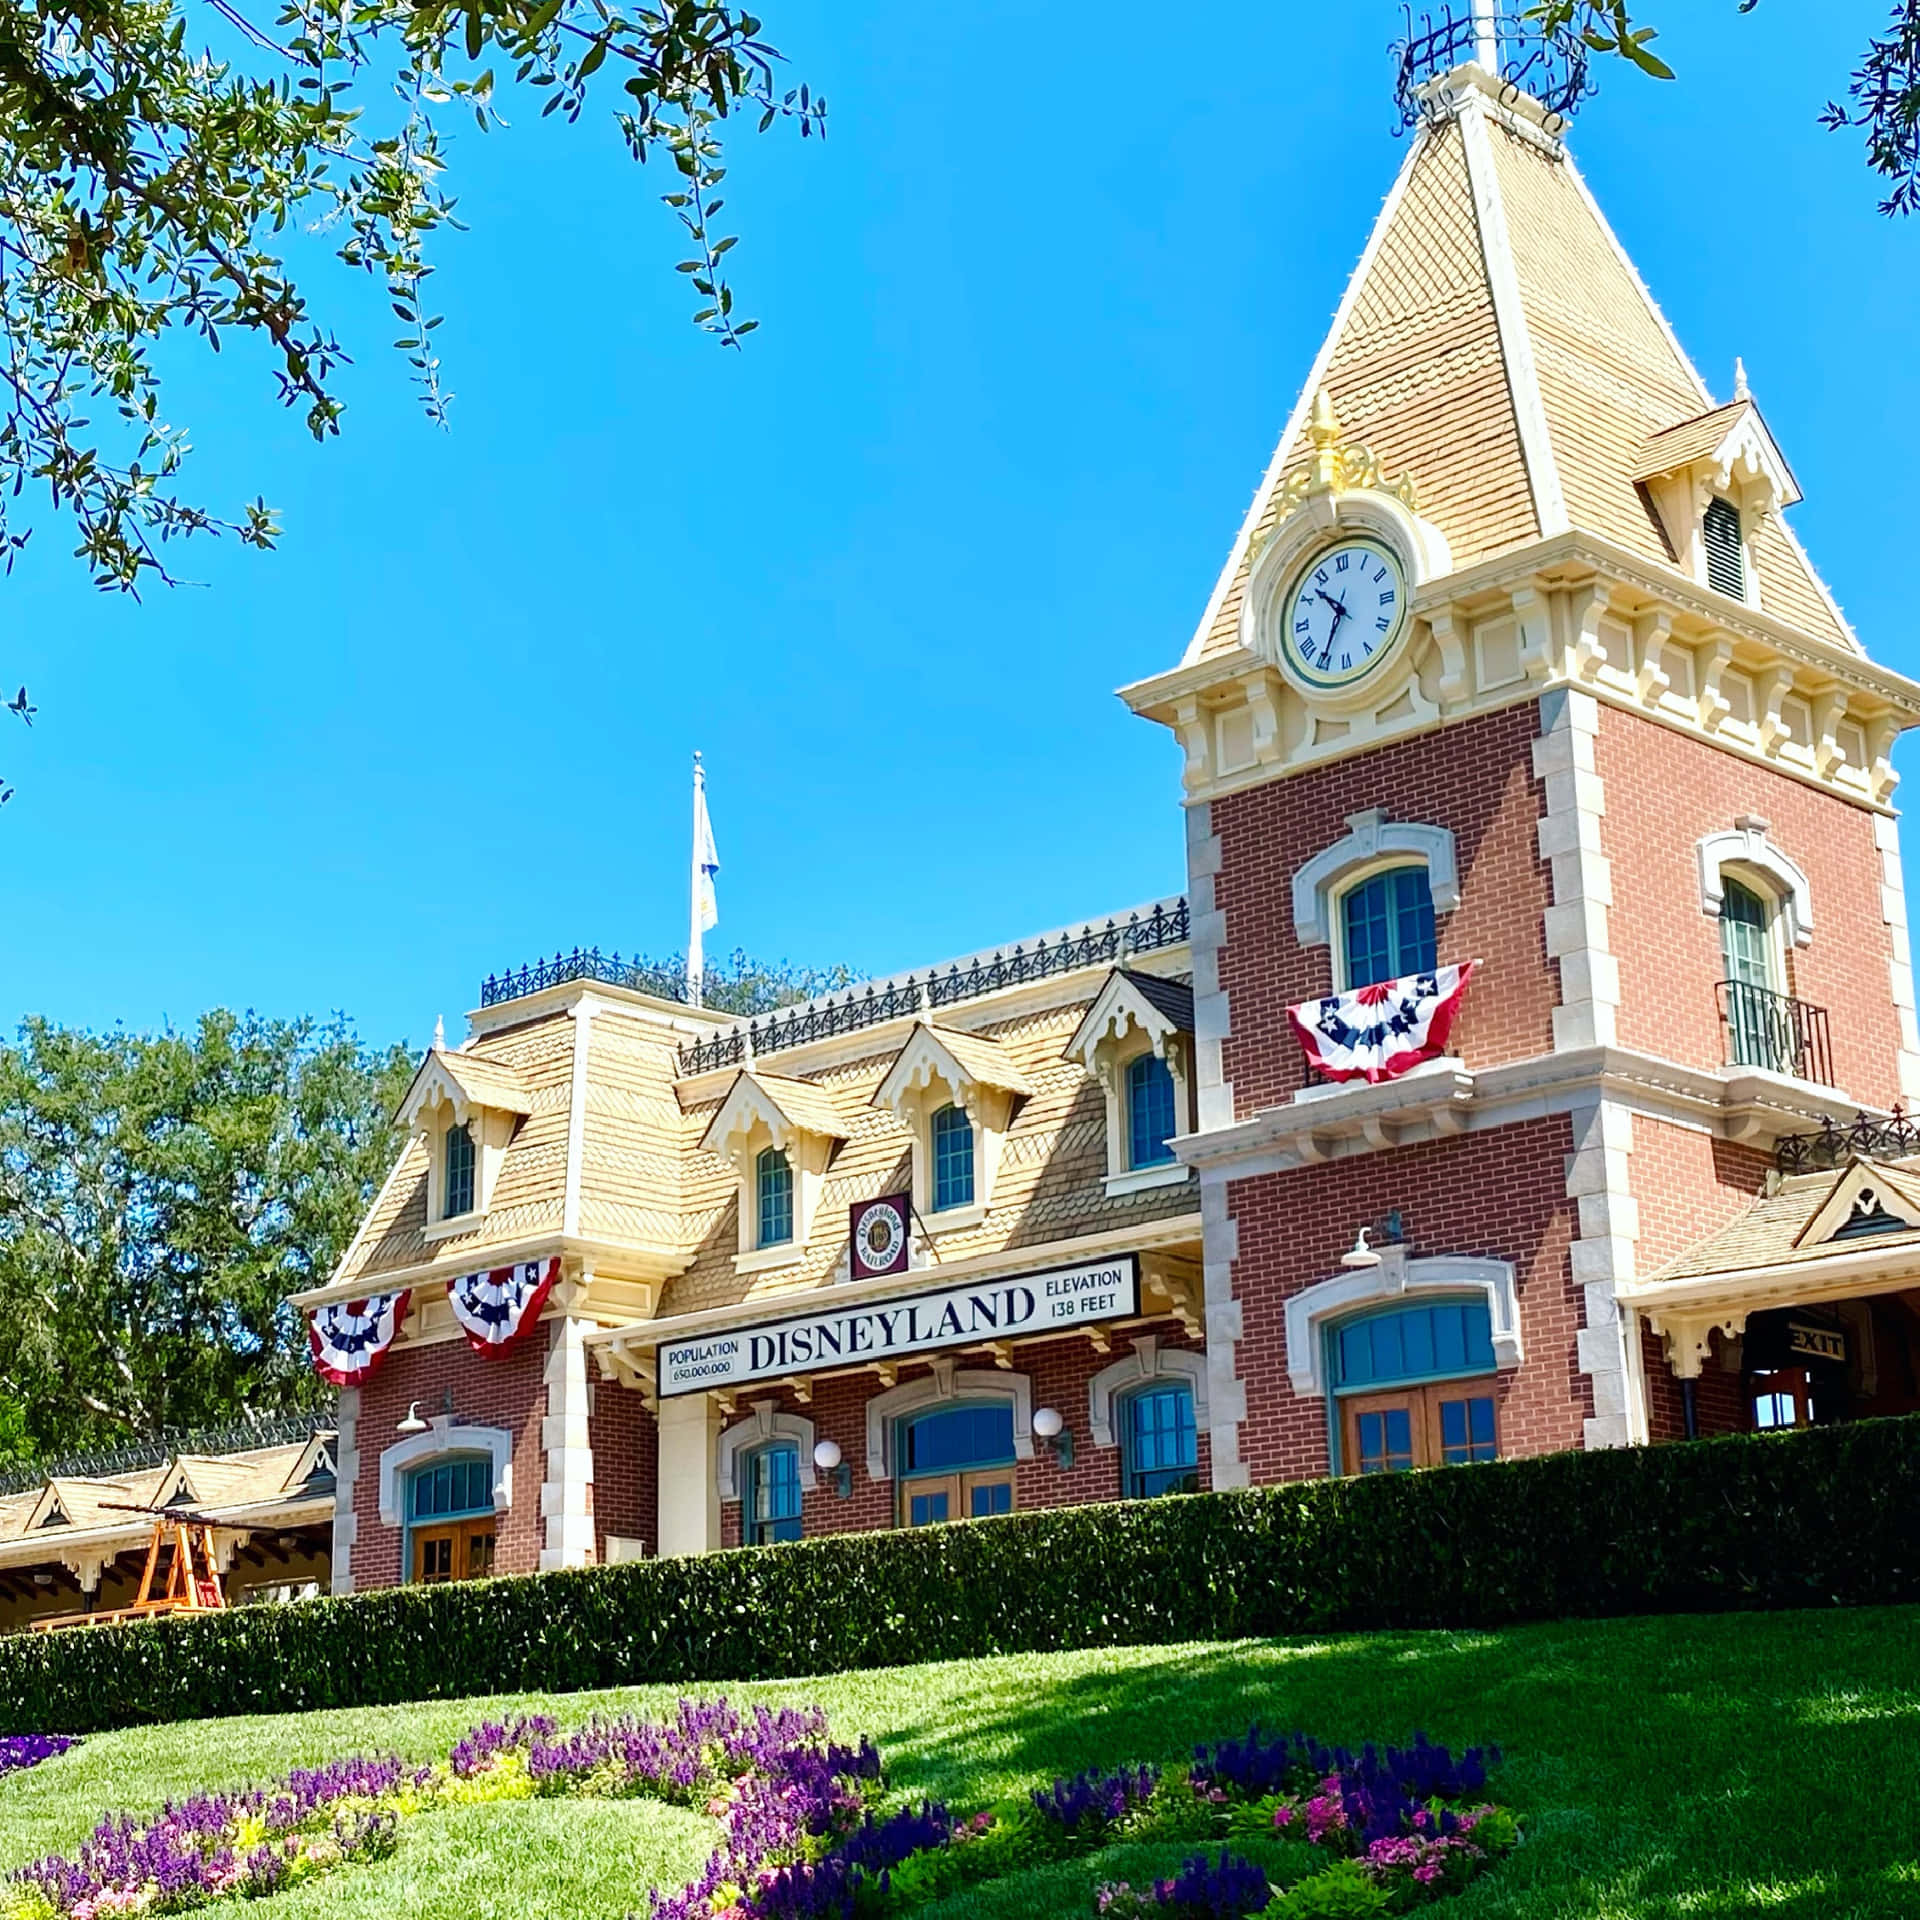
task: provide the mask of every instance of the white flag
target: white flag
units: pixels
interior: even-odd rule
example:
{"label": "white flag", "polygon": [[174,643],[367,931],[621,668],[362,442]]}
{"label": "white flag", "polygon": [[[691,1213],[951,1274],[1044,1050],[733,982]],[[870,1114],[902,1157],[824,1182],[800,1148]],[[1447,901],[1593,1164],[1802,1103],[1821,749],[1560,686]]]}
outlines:
{"label": "white flag", "polygon": [[696,767],[695,784],[692,881],[696,923],[702,933],[715,927],[718,919],[715,880],[720,865],[707,809],[703,769]]}

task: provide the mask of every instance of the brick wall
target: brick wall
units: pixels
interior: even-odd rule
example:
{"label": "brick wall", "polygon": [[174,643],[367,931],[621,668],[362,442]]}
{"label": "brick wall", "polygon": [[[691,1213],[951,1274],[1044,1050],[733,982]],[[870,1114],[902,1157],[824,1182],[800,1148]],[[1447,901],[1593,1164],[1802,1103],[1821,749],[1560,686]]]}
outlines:
{"label": "brick wall", "polygon": [[1592,1395],[1577,1367],[1576,1344],[1583,1303],[1568,1261],[1576,1221],[1565,1187],[1573,1132],[1565,1116],[1551,1116],[1508,1127],[1229,1183],[1228,1207],[1239,1231],[1231,1284],[1245,1321],[1237,1357],[1249,1407],[1240,1447],[1255,1483],[1315,1477],[1329,1472],[1326,1402],[1294,1393],[1289,1377],[1284,1302],[1307,1286],[1336,1275],[1358,1229],[1398,1206],[1406,1221],[1413,1257],[1455,1255],[1500,1258],[1515,1266],[1525,1364],[1498,1376],[1501,1451],[1530,1455],[1580,1445]]}
{"label": "brick wall", "polygon": [[423,1416],[438,1413],[449,1385],[460,1423],[504,1428],[515,1435],[512,1507],[498,1519],[495,1566],[500,1573],[536,1571],[544,1538],[540,1494],[545,1472],[541,1425],[547,1403],[543,1377],[549,1347],[545,1325],[497,1358],[480,1358],[460,1339],[420,1347],[398,1346],[362,1389],[357,1438],[360,1468],[352,1494],[358,1525],[351,1566],[355,1591],[400,1583],[402,1531],[383,1525],[379,1512],[379,1455],[396,1441],[395,1429],[412,1401],[420,1401]]}
{"label": "brick wall", "polygon": [[1224,1069],[1241,1116],[1283,1102],[1303,1083],[1302,1056],[1285,1020],[1285,1008],[1332,989],[1330,948],[1301,946],[1295,936],[1290,887],[1297,868],[1346,834],[1345,817],[1378,806],[1393,820],[1443,826],[1455,834],[1462,904],[1437,922],[1441,964],[1473,958],[1485,961],[1454,1034],[1459,1052],[1472,1064],[1486,1065],[1547,1051],[1558,982],[1545,953],[1543,915],[1550,901],[1550,874],[1538,856],[1537,832],[1545,792],[1531,772],[1531,744],[1540,730],[1537,704],[1530,701],[1346,761],[1219,799],[1210,808],[1222,858],[1214,896],[1226,920],[1219,981],[1229,997],[1232,1032],[1224,1044]]}
{"label": "brick wall", "polygon": [[[1019,1509],[1067,1506],[1121,1498],[1121,1450],[1093,1448],[1088,1426],[1088,1392],[1092,1377],[1129,1351],[1134,1331],[1153,1332],[1166,1350],[1201,1351],[1200,1343],[1187,1338],[1173,1321],[1113,1333],[1113,1352],[1100,1355],[1084,1336],[1016,1348],[1016,1370],[1031,1379],[1033,1408],[1054,1407],[1063,1415],[1075,1443],[1075,1466],[1063,1472],[1049,1451],[1036,1446],[1035,1458],[1015,1466],[1015,1497]],[[786,1389],[748,1390],[741,1401],[743,1417],[753,1399],[775,1398],[781,1409],[813,1420],[817,1440],[834,1439],[853,1472],[852,1498],[841,1500],[826,1474],[802,1501],[805,1536],[886,1529],[895,1525],[895,1482],[870,1480],[866,1466],[866,1406],[883,1389],[872,1374],[819,1381],[811,1405],[801,1406]],[[741,1503],[733,1500],[722,1507],[723,1543],[733,1547],[741,1543]],[[1204,1426],[1198,1440],[1200,1485],[1208,1485],[1211,1459]],[[963,1370],[992,1371],[992,1361],[984,1356],[958,1355]],[[901,1383],[930,1376],[931,1367],[902,1366]]]}
{"label": "brick wall", "polygon": [[642,1540],[649,1555],[658,1550],[658,1433],[655,1418],[647,1412],[641,1394],[604,1379],[593,1384],[589,1439],[594,1461],[595,1552],[601,1562],[607,1561],[607,1535]]}
{"label": "brick wall", "polygon": [[[1640,1115],[1635,1117],[1631,1177],[1639,1224],[1635,1271],[1643,1277],[1652,1275],[1686,1249],[1741,1214],[1762,1189],[1773,1161],[1769,1153]],[[1738,1371],[1725,1367],[1727,1344],[1715,1334],[1714,1349],[1697,1380],[1695,1395],[1699,1432],[1710,1434],[1744,1430],[1747,1424]],[[1649,1436],[1656,1441],[1685,1436],[1680,1385],[1666,1359],[1663,1339],[1642,1327],[1642,1359],[1647,1388]]]}
{"label": "brick wall", "polygon": [[1829,1011],[1836,1084],[1863,1102],[1887,1106],[1897,1095],[1898,1026],[1888,987],[1893,934],[1881,917],[1881,863],[1873,839],[1874,816],[1859,806],[1634,715],[1603,705],[1596,756],[1606,795],[1604,844],[1612,876],[1611,945],[1619,960],[1622,996],[1620,1042],[1698,1067],[1717,1068],[1727,1057],[1714,989],[1723,976],[1717,922],[1702,911],[1696,844],[1707,833],[1729,830],[1742,814],[1766,818],[1769,841],[1799,865],[1808,876],[1815,921],[1811,944],[1788,950],[1790,992]]}

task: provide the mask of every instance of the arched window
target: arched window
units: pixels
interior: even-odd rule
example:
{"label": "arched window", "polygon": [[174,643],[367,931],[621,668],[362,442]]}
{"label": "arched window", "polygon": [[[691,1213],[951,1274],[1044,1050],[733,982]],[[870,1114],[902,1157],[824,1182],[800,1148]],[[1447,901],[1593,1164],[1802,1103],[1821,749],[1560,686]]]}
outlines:
{"label": "arched window", "polygon": [[463,1456],[436,1461],[418,1468],[409,1476],[406,1508],[411,1576],[417,1582],[436,1583],[484,1577],[493,1571],[496,1534],[493,1493],[494,1467],[488,1456]]}
{"label": "arched window", "polygon": [[744,1545],[762,1545],[802,1538],[802,1507],[798,1448],[790,1443],[777,1443],[759,1448],[747,1457],[744,1476],[742,1525]]}
{"label": "arched window", "polygon": [[1775,936],[1773,904],[1757,890],[1728,874],[1723,874],[1719,927],[1726,992],[1728,1033],[1733,1064],[1780,1072],[1795,1072],[1793,1042],[1778,1002],[1782,981]]}
{"label": "arched window", "polygon": [[470,1124],[462,1123],[448,1127],[445,1143],[444,1187],[444,1216],[454,1218],[474,1210],[475,1148]]}
{"label": "arched window", "polygon": [[793,1202],[793,1172],[788,1154],[782,1149],[770,1147],[758,1153],[755,1168],[755,1184],[757,1208],[757,1246],[765,1248],[792,1241],[794,1229]]}
{"label": "arched window", "polygon": [[1197,1431],[1192,1389],[1186,1382],[1161,1379],[1141,1387],[1122,1402],[1123,1492],[1129,1499],[1198,1491]]}
{"label": "arched window", "polygon": [[933,1114],[931,1129],[933,1160],[933,1206],[936,1211],[971,1206],[975,1193],[975,1161],[973,1128],[965,1110],[951,1103]]}
{"label": "arched window", "polygon": [[1475,1299],[1437,1301],[1391,1308],[1350,1319],[1329,1330],[1329,1372],[1339,1404],[1344,1468],[1349,1472],[1370,1473],[1493,1459],[1498,1455],[1497,1412],[1493,1377],[1496,1364],[1487,1301]]}
{"label": "arched window", "polygon": [[1015,1443],[1013,1401],[997,1400],[948,1404],[900,1421],[895,1447],[903,1523],[914,1527],[963,1518],[986,1517],[1013,1511]]}
{"label": "arched window", "polygon": [[1166,1164],[1174,1158],[1171,1142],[1176,1131],[1175,1084],[1167,1063],[1151,1050],[1135,1057],[1126,1068],[1128,1147],[1128,1168],[1139,1169]]}
{"label": "arched window", "polygon": [[1398,867],[1372,876],[1353,886],[1341,899],[1345,991],[1430,970],[1436,965],[1434,905],[1425,866]]}

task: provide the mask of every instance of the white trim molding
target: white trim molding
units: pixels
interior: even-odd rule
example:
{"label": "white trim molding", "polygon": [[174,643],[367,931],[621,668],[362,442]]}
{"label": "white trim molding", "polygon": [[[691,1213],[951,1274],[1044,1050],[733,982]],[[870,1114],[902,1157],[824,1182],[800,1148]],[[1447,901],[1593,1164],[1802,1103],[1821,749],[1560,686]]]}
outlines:
{"label": "white trim molding", "polygon": [[1591,694],[1569,687],[1554,687],[1540,697],[1541,732],[1532,745],[1532,769],[1545,788],[1545,811],[1536,828],[1539,854],[1550,866],[1553,900],[1543,916],[1546,953],[1558,966],[1560,1003],[1552,1012],[1553,1047],[1559,1052],[1616,1044],[1621,993],[1618,961],[1610,949],[1609,912],[1612,902],[1610,864],[1601,847],[1606,795],[1595,757],[1600,705]]}
{"label": "white trim molding", "polygon": [[1350,1270],[1305,1288],[1286,1302],[1285,1315],[1289,1378],[1296,1394],[1324,1399],[1329,1387],[1323,1364],[1323,1333],[1332,1322],[1366,1308],[1447,1295],[1483,1296],[1489,1309],[1496,1368],[1518,1367],[1523,1361],[1515,1269],[1509,1262],[1460,1255],[1409,1259],[1404,1247],[1382,1247],[1379,1266]]}
{"label": "white trim molding", "polygon": [[1207,1356],[1184,1349],[1163,1350],[1157,1335],[1144,1335],[1133,1340],[1133,1351],[1094,1375],[1089,1384],[1089,1423],[1094,1448],[1112,1448],[1117,1444],[1113,1420],[1113,1402],[1132,1388],[1155,1381],[1184,1381],[1192,1390],[1196,1428],[1205,1429],[1211,1424],[1207,1396]]}
{"label": "white trim molding", "polygon": [[1891,932],[1890,991],[1900,1033],[1897,1060],[1898,1089],[1901,1099],[1910,1106],[1920,1101],[1920,1009],[1916,1008],[1915,982],[1897,820],[1877,815],[1873,822],[1876,849],[1880,857],[1882,919]]}
{"label": "white trim molding", "polygon": [[1032,1427],[1032,1383],[1027,1375],[1003,1371],[957,1370],[953,1360],[935,1360],[931,1375],[903,1383],[869,1400],[866,1409],[866,1462],[869,1479],[878,1482],[892,1478],[891,1438],[894,1422],[903,1416],[954,1401],[973,1399],[1000,1399],[1012,1401],[1015,1455],[1019,1461],[1034,1458]]}
{"label": "white trim molding", "polygon": [[1426,865],[1435,915],[1454,911],[1460,902],[1455,836],[1447,827],[1389,820],[1383,809],[1374,808],[1346,816],[1347,834],[1298,867],[1291,881],[1292,907],[1296,936],[1304,946],[1331,945],[1334,897],[1348,877],[1392,855],[1403,854]]}
{"label": "white trim molding", "polygon": [[814,1459],[815,1425],[809,1418],[781,1410],[776,1400],[769,1398],[753,1401],[751,1414],[722,1431],[715,1447],[715,1485],[721,1502],[739,1501],[743,1496],[739,1481],[739,1462],[754,1451],[776,1442],[791,1442],[797,1447],[799,1458],[799,1483],[802,1493],[814,1491],[816,1480]]}
{"label": "white trim molding", "polygon": [[335,1483],[329,1586],[333,1595],[345,1595],[353,1592],[352,1555],[357,1538],[357,1516],[353,1507],[360,1465],[357,1432],[362,1390],[349,1386],[339,1391],[336,1414]]}
{"label": "white trim molding", "polygon": [[441,1416],[433,1420],[428,1432],[400,1440],[383,1450],[379,1458],[379,1508],[382,1524],[398,1529],[405,1521],[402,1479],[411,1469],[443,1457],[478,1454],[490,1457],[493,1471],[492,1497],[495,1514],[503,1514],[511,1508],[514,1436],[506,1429],[455,1424],[451,1417]]}
{"label": "white trim molding", "polygon": [[1729,867],[1748,869],[1764,877],[1775,894],[1788,943],[1799,948],[1810,944],[1814,924],[1809,882],[1803,869],[1768,838],[1768,822],[1753,816],[1742,816],[1732,829],[1706,835],[1696,843],[1702,912],[1717,920],[1724,904],[1723,870]]}

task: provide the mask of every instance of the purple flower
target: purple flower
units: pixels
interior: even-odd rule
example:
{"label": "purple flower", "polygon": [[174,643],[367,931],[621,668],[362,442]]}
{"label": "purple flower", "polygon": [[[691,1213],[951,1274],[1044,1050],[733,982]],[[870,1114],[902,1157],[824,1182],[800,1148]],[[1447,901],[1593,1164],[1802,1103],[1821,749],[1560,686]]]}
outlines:
{"label": "purple flower", "polygon": [[68,1750],[76,1742],[70,1737],[51,1733],[0,1737],[0,1779],[13,1772],[29,1769]]}

